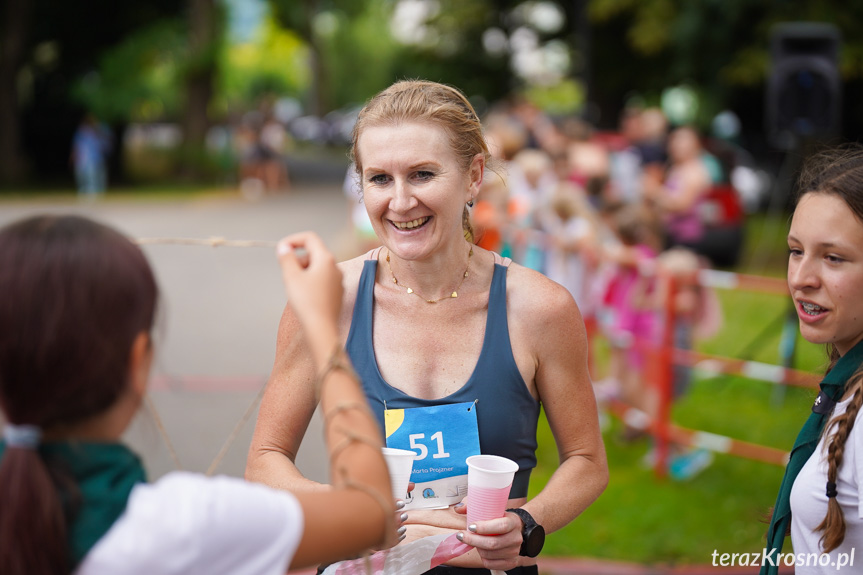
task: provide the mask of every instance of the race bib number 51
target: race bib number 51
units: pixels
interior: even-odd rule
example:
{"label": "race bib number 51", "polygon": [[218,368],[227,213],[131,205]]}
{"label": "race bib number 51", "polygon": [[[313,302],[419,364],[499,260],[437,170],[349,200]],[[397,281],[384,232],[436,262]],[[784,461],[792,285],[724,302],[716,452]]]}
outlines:
{"label": "race bib number 51", "polygon": [[466,458],[480,453],[476,409],[474,401],[455,404],[403,409],[387,409],[384,415],[387,447],[410,450],[416,454],[411,480],[416,486],[406,501],[406,508],[444,507],[458,502],[466,495],[467,481],[467,471]]}

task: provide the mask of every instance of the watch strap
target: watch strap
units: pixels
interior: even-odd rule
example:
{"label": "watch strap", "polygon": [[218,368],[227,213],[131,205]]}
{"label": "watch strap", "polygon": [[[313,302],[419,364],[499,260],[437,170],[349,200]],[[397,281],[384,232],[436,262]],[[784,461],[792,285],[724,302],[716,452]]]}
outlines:
{"label": "watch strap", "polygon": [[[544,542],[544,529],[535,520],[527,510],[520,508],[510,508],[505,511],[511,512],[519,516],[523,523],[522,535],[523,541],[518,555],[529,557],[535,557],[539,552],[542,547],[542,542]],[[541,538],[537,549],[529,549],[530,535]]]}

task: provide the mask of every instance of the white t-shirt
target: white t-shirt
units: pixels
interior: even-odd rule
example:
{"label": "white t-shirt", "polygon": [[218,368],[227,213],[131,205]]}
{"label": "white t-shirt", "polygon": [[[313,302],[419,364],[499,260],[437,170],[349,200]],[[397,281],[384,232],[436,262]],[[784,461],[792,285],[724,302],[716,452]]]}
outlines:
{"label": "white t-shirt", "polygon": [[90,551],[76,571],[76,575],[107,574],[157,575],[162,574],[285,574],[305,528],[301,506],[292,494],[230,477],[207,478],[199,474],[172,472],[153,484],[140,484],[133,489],[125,511]]}
{"label": "white t-shirt", "polygon": [[[796,571],[797,575],[836,573],[839,555],[846,554],[844,569],[850,572],[860,572],[863,560],[863,482],[863,429],[863,408],[857,415],[854,427],[846,441],[843,461],[837,472],[837,500],[842,508],[846,525],[845,539],[839,547],[830,552],[830,560],[825,566],[815,566],[815,555],[821,556],[820,540],[824,532],[815,530],[825,517],[827,510],[826,486],[827,478],[827,458],[828,436],[823,434],[814,453],[804,465],[792,486],[790,501],[792,514],[791,535],[794,552],[798,557]],[[850,402],[850,398],[836,404],[832,418],[844,413]],[[847,564],[853,550],[854,566]],[[813,555],[800,562],[800,554]]]}

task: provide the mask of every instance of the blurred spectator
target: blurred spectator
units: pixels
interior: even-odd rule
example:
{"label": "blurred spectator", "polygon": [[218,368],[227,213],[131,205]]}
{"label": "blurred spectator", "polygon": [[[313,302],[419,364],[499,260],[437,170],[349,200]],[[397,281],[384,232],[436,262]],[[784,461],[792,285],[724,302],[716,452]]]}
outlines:
{"label": "blurred spectator", "polygon": [[285,128],[274,118],[256,111],[246,114],[236,132],[236,146],[239,159],[240,192],[249,199],[257,199],[266,194],[287,190],[290,184],[284,152],[288,137]]}
{"label": "blurred spectator", "polygon": [[542,234],[543,211],[547,208],[550,198],[557,186],[558,182],[552,159],[545,151],[529,148],[519,151],[508,166],[510,196],[512,204],[510,211],[514,228],[514,236],[512,242],[514,261],[537,271],[544,272],[545,247],[543,243],[544,234]]}
{"label": "blurred spectator", "polygon": [[594,247],[597,241],[597,232],[596,217],[583,192],[569,182],[560,182],[550,199],[550,209],[544,226],[550,237],[546,265],[546,275],[569,290],[576,302],[586,323],[594,316],[593,302],[589,296],[589,281],[593,277],[596,260]]}
{"label": "blurred spectator", "polygon": [[[653,306],[661,314],[667,305],[671,305],[674,319],[672,344],[675,349],[692,349],[695,339],[706,339],[715,334],[722,325],[721,308],[716,294],[712,289],[699,285],[697,274],[707,263],[691,250],[675,246],[659,255],[656,268],[657,287]],[[669,473],[673,479],[684,480],[694,477],[713,462],[713,453],[702,448],[692,448],[672,443],[668,465]],[[673,367],[672,399],[677,400],[688,391],[691,381],[691,367],[676,362]],[[651,389],[648,393],[658,395],[658,389]],[[650,401],[658,406],[658,398]]]}
{"label": "blurred spectator", "polygon": [[94,199],[105,192],[107,179],[106,168],[106,158],[112,148],[112,136],[110,130],[91,113],[87,113],[83,118],[73,137],[70,161],[73,167],[78,187],[79,196],[89,199]]}
{"label": "blurred spectator", "polygon": [[566,152],[568,168],[568,174],[567,179],[586,191],[591,204],[597,211],[611,199],[609,196],[610,158],[608,149],[604,144],[594,138],[594,130],[588,123],[576,118],[570,118],[564,124],[564,132],[567,137]]}
{"label": "blurred spectator", "polygon": [[640,135],[637,145],[641,158],[642,169],[648,178],[659,179],[663,173],[668,160],[667,149],[668,120],[660,108],[648,108],[639,113]]}
{"label": "blurred spectator", "polygon": [[351,163],[347,169],[342,188],[348,203],[348,209],[351,233],[351,242],[350,255],[345,257],[356,257],[380,245],[367,212],[365,205],[362,201],[362,188],[355,164]]}
{"label": "blurred spectator", "polygon": [[266,158],[262,168],[265,184],[268,191],[287,191],[291,188],[285,155],[285,151],[288,143],[288,135],[284,126],[274,117],[268,116],[260,130],[259,145],[263,151],[262,155]]}
{"label": "blurred spectator", "polygon": [[620,149],[612,150],[610,156],[610,178],[612,185],[612,196],[615,200],[627,203],[640,201],[642,194],[643,165],[642,150],[639,144],[643,139],[643,131],[642,110],[637,108],[625,108],[621,115],[620,122],[620,134],[623,140],[624,144]]}
{"label": "blurred spectator", "polygon": [[516,95],[511,98],[510,115],[520,123],[526,131],[527,137],[525,144],[525,148],[549,150],[554,148],[552,140],[557,137],[556,128],[550,117],[535,104],[523,95]]}
{"label": "blurred spectator", "polygon": [[511,257],[511,247],[503,242],[503,238],[510,221],[510,205],[509,192],[506,180],[498,174],[486,172],[483,179],[475,205],[472,211],[472,219],[476,229],[477,245],[484,248],[498,253],[505,257]]}
{"label": "blurred spectator", "polygon": [[490,153],[495,157],[507,162],[511,161],[517,153],[526,147],[528,136],[527,131],[521,123],[505,112],[497,111],[488,115],[485,120],[485,134]]}
{"label": "blurred spectator", "polygon": [[700,253],[700,244],[704,237],[705,229],[699,210],[700,205],[713,185],[713,180],[703,157],[703,151],[698,134],[692,127],[684,126],[673,131],[669,137],[668,146],[670,165],[664,181],[656,180],[652,174],[646,174],[644,194],[658,212],[664,221],[669,245],[679,245],[693,249]]}
{"label": "blurred spectator", "polygon": [[646,388],[644,374],[648,367],[649,349],[655,342],[656,312],[653,306],[654,280],[642,272],[652,266],[662,247],[662,234],[641,204],[619,204],[607,208],[604,217],[617,241],[604,244],[601,254],[602,263],[611,269],[602,302],[601,326],[610,344],[610,380],[600,383],[605,389],[600,395],[618,392],[622,400],[633,407],[626,421],[629,436],[645,432],[650,420],[650,415],[656,412],[656,396]]}

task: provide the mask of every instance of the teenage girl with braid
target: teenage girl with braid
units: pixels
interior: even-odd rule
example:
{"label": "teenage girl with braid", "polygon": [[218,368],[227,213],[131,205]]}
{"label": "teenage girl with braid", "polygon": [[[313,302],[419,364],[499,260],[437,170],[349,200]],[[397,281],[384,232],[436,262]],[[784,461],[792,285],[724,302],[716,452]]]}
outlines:
{"label": "teenage girl with braid", "polygon": [[[809,342],[826,344],[830,358],[830,365],[809,418],[796,440],[775,507],[768,534],[767,550],[773,561],[765,561],[761,573],[776,573],[779,566],[772,565],[790,528],[797,574],[836,573],[842,553],[848,559],[857,547],[863,546],[863,423],[863,342],[863,242],[863,148],[855,145],[825,152],[810,161],[800,181],[800,193],[788,236],[789,251],[788,285],[797,309],[801,334]],[[823,553],[829,554],[830,559],[814,559]],[[858,561],[863,561],[863,553],[856,553]]]}
{"label": "teenage girl with braid", "polygon": [[119,232],[81,217],[33,217],[0,229],[0,403],[6,423],[0,448],[0,569],[3,575],[223,573],[272,574],[355,555],[364,549],[392,543],[394,510],[386,467],[380,451],[381,438],[350,364],[338,343],[337,321],[342,298],[341,275],[317,236],[300,233],[279,242],[279,256],[289,301],[305,331],[307,347],[317,370],[316,389],[326,415],[325,433],[331,456],[333,490],[326,494],[293,494],[227,477],[210,478],[185,472],[172,472],[153,484],[146,484],[141,460],[119,441],[144,399],[153,352],[151,335],[158,296],[155,278],[141,250]]}

